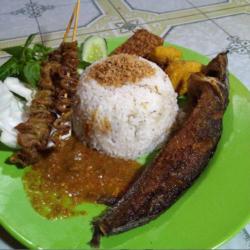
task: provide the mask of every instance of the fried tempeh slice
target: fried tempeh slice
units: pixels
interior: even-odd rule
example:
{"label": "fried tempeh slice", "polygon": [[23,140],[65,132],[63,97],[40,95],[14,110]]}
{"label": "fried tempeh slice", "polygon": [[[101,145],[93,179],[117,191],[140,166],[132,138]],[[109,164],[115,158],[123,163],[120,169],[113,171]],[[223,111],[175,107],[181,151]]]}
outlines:
{"label": "fried tempeh slice", "polygon": [[146,223],[158,216],[174,203],[179,196],[188,188],[201,173],[208,163],[215,151],[222,132],[222,118],[228,102],[227,56],[226,53],[221,53],[209,63],[202,73],[195,73],[191,75],[189,92],[194,102],[194,106],[190,114],[181,128],[180,127],[166,144],[153,162],[146,168],[135,182],[120,200],[101,217],[93,221],[94,233],[91,244],[98,247],[100,236],[113,234],[123,232]]}
{"label": "fried tempeh slice", "polygon": [[163,45],[164,40],[160,37],[151,33],[144,29],[138,29],[133,36],[129,38],[126,42],[116,49],[114,51],[112,54],[120,54],[122,53],[131,54],[147,58],[153,51],[157,46]]}

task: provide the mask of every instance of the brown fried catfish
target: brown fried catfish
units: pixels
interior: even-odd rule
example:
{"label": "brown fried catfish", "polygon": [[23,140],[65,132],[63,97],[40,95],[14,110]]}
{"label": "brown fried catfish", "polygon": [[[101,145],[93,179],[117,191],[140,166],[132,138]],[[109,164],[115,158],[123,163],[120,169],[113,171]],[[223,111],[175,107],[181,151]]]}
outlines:
{"label": "brown fried catfish", "polygon": [[148,166],[145,169],[139,177],[119,201],[114,206],[107,210],[105,214],[93,222],[94,232],[93,238],[91,242],[92,246],[99,246],[99,241],[101,236],[116,234],[144,224],[157,217],[175,202],[180,196],[195,180],[206,166],[214,153],[222,132],[222,118],[228,102],[227,56],[226,53],[221,53],[204,68],[202,73],[196,73],[190,76],[189,90],[189,94],[193,101],[193,107],[188,117],[181,128],[178,129],[167,143],[153,162]]}

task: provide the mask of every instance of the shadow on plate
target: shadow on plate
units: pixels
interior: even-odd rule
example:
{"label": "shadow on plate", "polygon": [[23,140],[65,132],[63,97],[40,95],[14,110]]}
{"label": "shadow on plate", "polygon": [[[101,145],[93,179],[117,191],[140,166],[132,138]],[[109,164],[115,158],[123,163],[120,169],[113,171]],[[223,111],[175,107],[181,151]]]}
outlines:
{"label": "shadow on plate", "polygon": [[[1,239],[4,243],[5,244],[10,248],[8,249],[28,249],[25,247],[11,236],[1,225],[0,227],[0,237],[1,235],[0,241]],[[0,242],[0,246],[1,248],[1,244]]]}
{"label": "shadow on plate", "polygon": [[12,151],[12,149],[6,146],[0,142],[0,151]]}

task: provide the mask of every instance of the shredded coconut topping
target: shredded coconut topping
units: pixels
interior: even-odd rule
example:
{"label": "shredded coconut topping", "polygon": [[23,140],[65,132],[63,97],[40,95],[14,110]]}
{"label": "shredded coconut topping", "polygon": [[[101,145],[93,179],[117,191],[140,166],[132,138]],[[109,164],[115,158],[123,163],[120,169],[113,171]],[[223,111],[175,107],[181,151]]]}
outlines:
{"label": "shredded coconut topping", "polygon": [[112,86],[119,87],[125,84],[130,83],[135,83],[139,82],[143,78],[152,76],[155,72],[155,70],[150,64],[145,61],[138,58],[137,56],[125,54],[121,54],[117,55],[114,55],[110,57],[101,62],[96,64],[91,67],[88,73],[88,77],[93,78],[101,84],[108,86]]}

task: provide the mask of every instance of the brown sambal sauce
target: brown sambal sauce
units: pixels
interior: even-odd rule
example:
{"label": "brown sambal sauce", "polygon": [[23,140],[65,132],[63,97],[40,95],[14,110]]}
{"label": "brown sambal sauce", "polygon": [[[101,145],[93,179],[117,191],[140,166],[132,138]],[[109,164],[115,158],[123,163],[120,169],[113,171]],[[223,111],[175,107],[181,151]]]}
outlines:
{"label": "brown sambal sauce", "polygon": [[114,200],[122,195],[134,179],[140,169],[140,165],[134,161],[127,161],[110,157],[88,147],[82,144],[72,136],[68,141],[51,152],[45,154],[39,162],[32,166],[30,171],[24,177],[24,185],[34,208],[42,215],[48,218],[52,218],[65,217],[78,214],[84,212],[76,212],[75,208],[83,202],[105,203]]}

